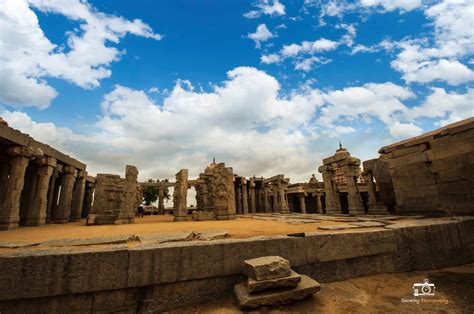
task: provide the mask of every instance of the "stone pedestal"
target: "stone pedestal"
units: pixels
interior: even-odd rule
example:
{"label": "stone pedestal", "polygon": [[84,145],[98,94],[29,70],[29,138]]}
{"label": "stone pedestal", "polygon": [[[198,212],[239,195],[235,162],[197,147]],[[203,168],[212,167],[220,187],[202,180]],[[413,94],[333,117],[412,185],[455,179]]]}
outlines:
{"label": "stone pedestal", "polygon": [[48,201],[48,191],[50,187],[49,183],[56,166],[56,159],[52,157],[43,157],[38,160],[39,168],[34,189],[32,189],[31,199],[29,203],[28,208],[25,224],[27,226],[38,226],[46,224],[46,220]]}
{"label": "stone pedestal", "polygon": [[5,193],[2,197],[0,207],[0,230],[5,230],[17,228],[19,223],[20,197],[23,189],[26,169],[30,159],[33,155],[33,149],[26,147],[16,146],[8,148],[7,152],[10,156],[10,171],[4,192]]}
{"label": "stone pedestal", "polygon": [[75,176],[75,168],[68,165],[63,167],[63,174],[61,184],[61,189],[59,197],[59,201],[57,209],[53,215],[53,223],[64,224],[68,222],[71,211],[72,199],[72,194],[74,186]]}
{"label": "stone pedestal", "polygon": [[84,171],[80,170],[82,171],[78,171],[76,182],[73,194],[72,206],[71,211],[71,216],[69,221],[73,222],[80,221],[81,219],[84,199],[86,179],[85,178],[87,174]]}

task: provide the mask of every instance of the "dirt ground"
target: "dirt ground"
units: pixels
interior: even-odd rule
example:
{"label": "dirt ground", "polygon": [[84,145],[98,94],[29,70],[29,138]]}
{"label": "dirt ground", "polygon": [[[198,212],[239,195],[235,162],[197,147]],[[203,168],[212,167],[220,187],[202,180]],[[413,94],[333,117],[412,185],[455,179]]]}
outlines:
{"label": "dirt ground", "polygon": [[[275,308],[260,308],[254,313],[385,313],[474,313],[474,263],[462,266],[447,268],[433,271],[400,273],[396,274],[385,274],[355,278],[343,281],[323,284],[319,293],[297,303]],[[217,300],[208,304],[180,309],[169,312],[174,314],[189,313],[212,313],[216,314],[233,313],[241,313],[234,298],[230,296],[228,298]],[[412,287],[414,283],[422,283],[425,278],[435,285],[435,296],[413,297]]]}
{"label": "dirt ground", "polygon": [[64,224],[50,224],[38,227],[21,227],[15,230],[3,231],[0,234],[0,242],[5,242],[26,243],[38,241],[45,241],[54,239],[71,238],[87,238],[112,236],[132,234],[140,236],[161,233],[167,233],[189,231],[200,231],[227,230],[232,238],[246,238],[255,236],[276,235],[283,235],[291,233],[304,232],[325,232],[318,229],[318,226],[327,225],[342,224],[340,222],[326,221],[318,221],[314,223],[298,224],[290,224],[285,222],[277,221],[260,220],[249,218],[238,218],[234,220],[214,221],[199,221],[173,222],[173,215],[159,215],[157,216],[146,216],[142,218],[136,218],[135,224],[91,226],[85,226],[85,219],[80,222]]}

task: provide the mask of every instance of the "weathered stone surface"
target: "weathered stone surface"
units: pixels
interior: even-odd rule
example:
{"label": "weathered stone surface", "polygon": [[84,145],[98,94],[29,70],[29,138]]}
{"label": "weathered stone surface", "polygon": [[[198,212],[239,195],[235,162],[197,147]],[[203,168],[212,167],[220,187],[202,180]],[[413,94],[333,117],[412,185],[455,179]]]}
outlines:
{"label": "weathered stone surface", "polygon": [[203,221],[216,220],[216,216],[214,212],[212,211],[193,211],[192,213],[192,217],[194,221]]}
{"label": "weathered stone surface", "polygon": [[292,270],[290,276],[274,279],[262,280],[258,281],[248,276],[247,285],[249,293],[252,293],[269,289],[281,288],[284,287],[288,288],[289,287],[296,287],[301,280],[301,276],[299,274]]}
{"label": "weathered stone surface", "polygon": [[187,221],[187,200],[188,178],[188,169],[182,169],[175,175],[176,181],[174,186],[173,197],[173,207],[174,221]]}
{"label": "weathered stone surface", "polygon": [[343,230],[355,228],[355,226],[352,226],[348,224],[340,224],[336,225],[331,225],[323,226],[319,226],[318,229],[323,230],[332,230],[330,231],[339,230]]}
{"label": "weathered stone surface", "polygon": [[122,235],[118,236],[107,237],[87,238],[74,238],[53,240],[42,242],[41,246],[57,247],[70,246],[86,246],[97,245],[120,244],[124,244],[134,242],[139,242],[140,240],[138,236],[134,235]]}
{"label": "weathered stone surface", "polygon": [[383,227],[387,224],[385,223],[373,221],[361,221],[363,222],[358,222],[350,223],[349,225],[355,226],[358,227],[366,228],[373,227]]}
{"label": "weathered stone surface", "polygon": [[243,273],[252,278],[259,280],[266,280],[271,279],[282,278],[291,275],[291,270],[289,261],[279,256],[263,256],[255,259],[245,260],[243,266]]}
{"label": "weathered stone surface", "polygon": [[228,231],[224,230],[222,231],[217,231],[201,232],[197,234],[198,241],[199,240],[207,241],[224,239],[228,237],[229,237],[229,235]]}
{"label": "weathered stone surface", "polygon": [[301,277],[301,281],[296,288],[281,290],[273,290],[250,294],[245,283],[242,283],[235,286],[234,291],[239,303],[239,306],[243,309],[249,309],[267,305],[271,306],[289,303],[299,300],[318,292],[321,288],[320,284],[316,281],[308,276],[302,275]]}

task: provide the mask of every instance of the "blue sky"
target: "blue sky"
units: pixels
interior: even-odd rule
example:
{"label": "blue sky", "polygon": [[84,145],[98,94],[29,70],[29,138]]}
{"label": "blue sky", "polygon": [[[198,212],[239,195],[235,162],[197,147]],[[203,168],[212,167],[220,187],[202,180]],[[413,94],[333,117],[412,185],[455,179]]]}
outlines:
{"label": "blue sky", "polygon": [[86,162],[90,173],[105,172],[122,173],[126,163],[137,165],[140,170],[140,178],[170,178],[181,168],[189,168],[191,176],[197,176],[214,157],[234,167],[235,172],[245,176],[284,173],[294,182],[306,180],[314,173],[323,158],[333,154],[340,139],[354,156],[364,159],[377,157],[377,151],[382,146],[474,115],[474,0],[359,0],[355,1],[281,0],[148,1],[104,0],[99,1],[59,0],[0,0],[0,113],[9,124]]}

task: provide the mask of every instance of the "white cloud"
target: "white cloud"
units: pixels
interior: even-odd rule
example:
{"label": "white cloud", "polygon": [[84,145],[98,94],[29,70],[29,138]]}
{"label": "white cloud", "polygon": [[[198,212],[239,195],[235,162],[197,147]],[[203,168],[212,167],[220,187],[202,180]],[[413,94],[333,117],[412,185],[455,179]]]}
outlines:
{"label": "white cloud", "polygon": [[312,57],[304,59],[295,63],[295,69],[300,70],[307,72],[308,72],[312,69],[314,64],[326,64],[330,62],[332,60],[319,58],[318,57],[312,56]]}
{"label": "white cloud", "polygon": [[260,17],[262,15],[276,16],[280,16],[285,15],[285,6],[278,0],[259,0],[253,5],[257,8],[256,10],[252,10],[244,14],[244,17],[251,19]]}
{"label": "white cloud", "polygon": [[252,39],[255,43],[257,48],[260,48],[262,42],[264,42],[272,38],[276,37],[275,35],[270,32],[265,24],[259,24],[255,32],[253,33],[248,34],[248,38]]}
{"label": "white cloud", "polygon": [[386,12],[390,12],[399,9],[403,11],[410,11],[422,7],[422,0],[360,0],[361,7],[380,7]]}
{"label": "white cloud", "polygon": [[409,82],[415,82],[426,83],[436,80],[445,81],[451,85],[457,85],[474,80],[474,72],[463,63],[463,59],[474,53],[474,20],[472,17],[474,14],[474,1],[470,0],[465,1],[457,0],[444,0],[433,5],[425,10],[426,17],[431,20],[434,27],[434,43],[428,40],[408,40],[397,44],[401,51],[391,63],[393,68],[402,73],[403,78]]}
{"label": "white cloud", "polygon": [[335,126],[342,122],[352,121],[356,119],[362,119],[374,117],[386,124],[392,136],[398,136],[398,128],[393,129],[393,125],[400,121],[401,114],[407,110],[407,108],[402,101],[415,97],[412,91],[404,87],[399,86],[392,83],[385,83],[379,84],[373,83],[369,83],[359,87],[348,87],[341,90],[331,91],[325,94],[325,99],[328,105],[322,108],[320,117],[318,119],[319,124],[327,126]]}
{"label": "white cloud", "polygon": [[[32,106],[40,108],[46,108],[58,93],[41,78],[48,77],[54,77],[64,79],[84,88],[93,88],[100,85],[100,80],[111,75],[109,67],[111,63],[118,60],[123,52],[114,47],[127,33],[158,40],[162,37],[152,32],[150,27],[138,19],[130,21],[123,18],[98,12],[86,2],[75,0],[68,1],[56,0],[45,1],[35,0],[5,0],[0,2],[0,64],[3,73],[9,74],[0,76],[0,102],[13,106]],[[30,6],[44,12],[65,15],[68,19],[80,22],[79,30],[75,30],[68,33],[67,52],[63,52],[63,47],[53,44],[44,34],[39,24],[38,18]]]}
{"label": "white cloud", "polygon": [[413,137],[419,135],[423,133],[423,129],[420,127],[412,123],[401,123],[397,121],[394,122],[394,123],[389,126],[389,130],[390,134],[396,138],[406,138]]}
{"label": "white cloud", "polygon": [[407,111],[406,116],[411,119],[428,118],[442,118],[438,125],[444,125],[470,117],[474,115],[474,89],[469,88],[465,94],[455,93],[448,93],[442,88],[432,88],[432,92],[424,101],[421,105],[414,107]]}
{"label": "white cloud", "polygon": [[265,64],[279,63],[278,62],[282,60],[278,54],[270,54],[268,55],[262,55],[261,58],[261,62]]}

